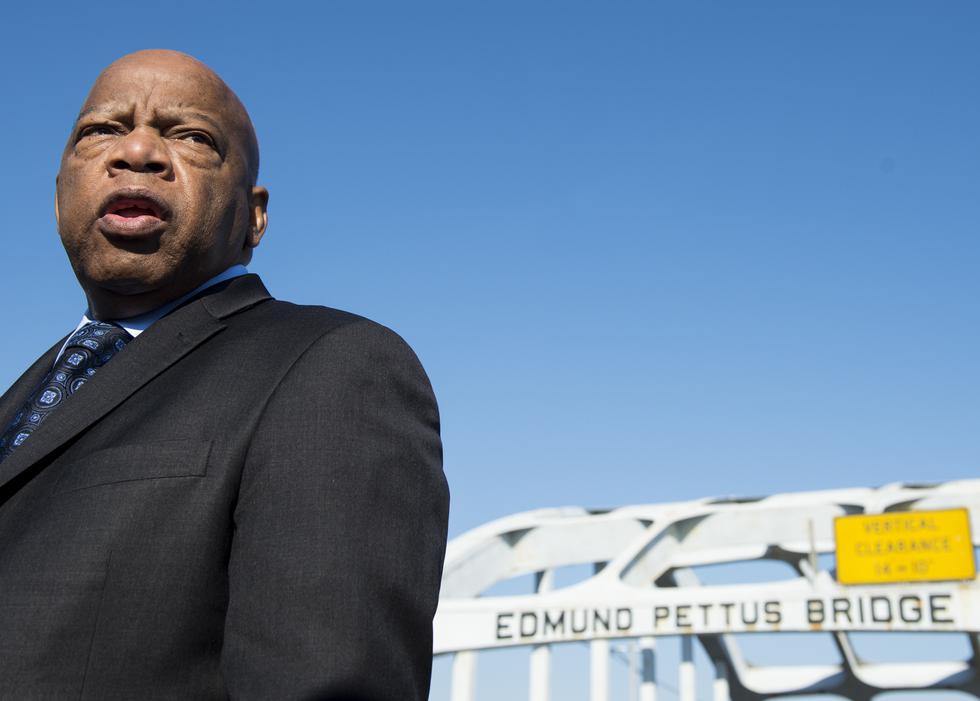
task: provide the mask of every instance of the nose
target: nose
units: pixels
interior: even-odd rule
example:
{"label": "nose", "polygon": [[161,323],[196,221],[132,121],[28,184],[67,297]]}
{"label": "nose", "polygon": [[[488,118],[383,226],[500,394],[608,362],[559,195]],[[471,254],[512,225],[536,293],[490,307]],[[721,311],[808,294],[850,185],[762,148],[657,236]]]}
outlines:
{"label": "nose", "polygon": [[160,135],[150,129],[138,128],[120,137],[107,153],[107,169],[111,177],[126,171],[152,174],[162,177],[167,177],[172,174],[172,163],[164,142]]}

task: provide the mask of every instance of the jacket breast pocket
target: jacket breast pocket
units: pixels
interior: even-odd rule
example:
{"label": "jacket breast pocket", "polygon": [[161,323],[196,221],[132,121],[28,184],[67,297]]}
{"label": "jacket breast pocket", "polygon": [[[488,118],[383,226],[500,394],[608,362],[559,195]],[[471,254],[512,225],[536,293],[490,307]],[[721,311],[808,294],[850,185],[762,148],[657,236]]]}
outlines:
{"label": "jacket breast pocket", "polygon": [[65,466],[55,489],[55,493],[71,492],[98,486],[145,480],[176,478],[202,477],[206,475],[211,442],[179,439],[117,446],[96,451],[74,461]]}

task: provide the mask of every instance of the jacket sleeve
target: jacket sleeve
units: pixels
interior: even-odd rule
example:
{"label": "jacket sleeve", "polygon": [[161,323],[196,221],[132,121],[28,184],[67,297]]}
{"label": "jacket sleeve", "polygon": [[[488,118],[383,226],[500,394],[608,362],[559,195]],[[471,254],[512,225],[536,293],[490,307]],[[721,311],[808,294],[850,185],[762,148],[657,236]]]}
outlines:
{"label": "jacket sleeve", "polygon": [[232,699],[327,699],[333,701],[422,701],[428,697],[432,648],[432,619],[437,603],[446,538],[448,492],[442,469],[438,412],[429,382],[411,349],[395,333],[366,320],[348,324],[323,335],[298,358],[269,399],[251,441],[243,470],[228,569],[229,598],[221,665]]}

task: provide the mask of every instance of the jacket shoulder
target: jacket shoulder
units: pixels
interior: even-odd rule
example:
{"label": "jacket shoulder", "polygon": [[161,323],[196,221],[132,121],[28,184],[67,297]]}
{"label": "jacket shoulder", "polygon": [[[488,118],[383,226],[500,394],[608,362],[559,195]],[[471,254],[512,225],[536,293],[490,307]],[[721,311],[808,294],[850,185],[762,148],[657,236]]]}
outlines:
{"label": "jacket shoulder", "polygon": [[318,305],[303,305],[275,299],[271,299],[251,310],[263,318],[263,323],[269,324],[280,327],[289,327],[300,326],[324,333],[352,324],[364,323],[370,325],[381,327],[381,325],[360,315],[342,310]]}
{"label": "jacket shoulder", "polygon": [[329,346],[335,349],[344,349],[354,352],[363,352],[369,349],[384,349],[396,355],[407,355],[416,362],[415,354],[401,336],[386,326],[358,314],[325,306],[296,304],[280,300],[270,299],[233,317],[225,319],[226,323],[239,325],[249,333],[279,339],[281,350],[291,347],[300,351],[318,346]]}

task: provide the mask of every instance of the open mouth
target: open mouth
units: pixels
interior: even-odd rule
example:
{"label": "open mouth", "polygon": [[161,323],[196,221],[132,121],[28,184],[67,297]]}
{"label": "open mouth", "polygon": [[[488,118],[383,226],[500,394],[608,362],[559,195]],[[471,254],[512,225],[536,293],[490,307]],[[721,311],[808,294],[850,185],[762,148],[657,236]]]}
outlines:
{"label": "open mouth", "polygon": [[124,237],[138,237],[158,234],[166,227],[170,214],[169,207],[154,193],[141,189],[127,189],[118,191],[109,197],[102,206],[99,221],[101,230],[108,235]]}
{"label": "open mouth", "polygon": [[112,202],[106,209],[105,214],[109,215],[113,215],[125,218],[132,218],[146,216],[150,216],[159,219],[163,218],[162,213],[156,205],[151,201],[145,198],[124,198]]}

